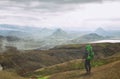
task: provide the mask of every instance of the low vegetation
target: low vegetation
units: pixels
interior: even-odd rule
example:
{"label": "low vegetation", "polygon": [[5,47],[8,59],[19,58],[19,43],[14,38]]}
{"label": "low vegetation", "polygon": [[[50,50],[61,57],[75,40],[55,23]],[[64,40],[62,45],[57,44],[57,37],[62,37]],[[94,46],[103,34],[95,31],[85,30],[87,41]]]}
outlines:
{"label": "low vegetation", "polygon": [[[41,78],[48,75],[51,75],[59,73],[68,72],[76,70],[82,71],[84,68],[84,62],[83,64],[82,60],[78,59],[79,60],[75,60],[60,64],[59,64],[52,66],[40,69],[35,71],[35,72],[27,75],[31,76],[32,75],[41,77]],[[97,67],[105,65],[116,61],[120,60],[120,57],[109,57],[111,58],[101,59],[94,60],[91,62],[92,66],[92,67],[97,68]]]}
{"label": "low vegetation", "polygon": [[0,79],[27,79],[29,78],[24,78],[19,76],[19,75],[14,72],[6,71],[0,71]]}
{"label": "low vegetation", "polygon": [[[0,53],[0,63],[6,71],[8,69],[13,69],[15,71],[20,75],[29,77],[36,76],[40,79],[46,79],[52,75],[55,74],[64,72],[68,72],[76,70],[83,70],[84,66],[84,65],[81,59],[85,49],[84,50],[85,45],[83,44],[81,45],[77,44],[73,44],[75,45],[70,45],[58,46],[52,49],[48,50],[28,50],[20,51],[15,48],[10,48],[2,53]],[[120,60],[120,56],[117,55],[119,55],[120,47],[120,43],[105,43],[101,44],[92,44],[92,45],[94,49],[95,55],[95,59],[96,60],[92,61],[92,67],[96,67],[95,68],[103,65],[108,64],[115,61]]]}

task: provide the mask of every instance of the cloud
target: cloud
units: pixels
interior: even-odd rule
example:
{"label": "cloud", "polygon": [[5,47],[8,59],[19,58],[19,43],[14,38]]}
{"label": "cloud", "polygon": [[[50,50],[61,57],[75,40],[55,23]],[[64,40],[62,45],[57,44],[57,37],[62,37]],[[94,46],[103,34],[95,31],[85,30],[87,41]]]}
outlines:
{"label": "cloud", "polygon": [[[68,3],[83,3],[96,2],[102,2],[104,0],[35,0],[33,1],[45,2],[52,3],[50,2],[55,3],[59,3],[57,4],[61,3],[59,4],[63,3],[61,4]],[[34,0],[11,0],[9,1],[22,2],[27,2],[25,3],[30,2]]]}
{"label": "cloud", "polygon": [[5,4],[5,6],[9,6],[9,7],[13,6],[27,8],[27,9],[30,8],[47,9],[51,9],[49,10],[59,8],[65,5],[67,5],[72,4],[70,5],[74,4],[78,4],[81,3],[79,4],[86,3],[97,2],[101,2],[104,0],[8,0],[4,1],[1,2],[3,3],[4,2]]}
{"label": "cloud", "polygon": [[101,18],[97,19],[87,19],[84,21],[95,21],[93,22],[100,21],[110,21],[114,22],[115,20],[115,22],[119,21],[120,23],[120,18],[105,18],[99,19]]}
{"label": "cloud", "polygon": [[[86,19],[96,19],[100,20],[100,18],[104,19],[109,18],[116,18],[112,20],[116,21],[117,16],[119,18],[120,18],[119,13],[120,15],[119,7],[120,9],[120,3],[116,1],[117,2],[113,2],[113,0],[4,0],[0,0],[0,23],[11,24],[25,25],[32,26],[44,26],[48,27],[57,26],[64,28],[71,28],[74,26],[78,28],[85,24],[82,23],[85,23]],[[118,22],[117,24],[119,24]]]}
{"label": "cloud", "polygon": [[25,3],[29,4],[29,3],[34,1],[35,2],[49,3],[62,4],[77,4],[75,3],[79,4],[88,3],[92,3],[101,2],[99,3],[106,1],[120,1],[120,0],[8,0],[11,1],[19,3]]}
{"label": "cloud", "polygon": [[[0,6],[3,8],[9,8],[7,7],[11,8],[15,8],[14,7],[23,9],[27,10],[31,9],[29,10],[34,10],[49,11],[54,12],[59,11],[63,11],[64,9],[64,11],[68,10],[72,9],[70,10],[77,8],[75,6],[78,4],[93,3],[100,3],[108,0],[6,0],[4,1],[0,1]],[[114,0],[110,0],[108,1],[112,1]]]}

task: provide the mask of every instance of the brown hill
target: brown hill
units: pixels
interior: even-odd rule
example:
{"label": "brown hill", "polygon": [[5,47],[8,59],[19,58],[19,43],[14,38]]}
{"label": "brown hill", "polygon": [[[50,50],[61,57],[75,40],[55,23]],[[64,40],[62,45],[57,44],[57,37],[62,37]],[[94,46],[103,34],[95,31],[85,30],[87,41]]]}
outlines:
{"label": "brown hill", "polygon": [[[60,64],[58,64],[51,66],[39,69],[35,70],[37,71],[31,73],[31,74],[30,73],[27,75],[31,76],[31,75],[44,77],[44,76],[48,76],[48,75],[53,78],[53,76],[57,79],[56,76],[57,73],[58,77],[59,77],[59,74],[63,74],[67,75],[64,73],[68,72],[66,73],[70,73],[74,71],[76,72],[77,71],[81,72],[82,70],[83,72],[84,67],[84,63],[80,60],[82,59],[79,59],[70,61]],[[96,59],[91,62],[92,66],[92,67],[96,68],[100,68],[99,67],[104,65],[105,66],[107,64],[109,64],[120,60],[120,54],[118,55],[116,55],[102,59]],[[61,77],[59,78],[63,79],[65,78],[61,78]],[[70,79],[68,78],[64,77],[67,79]],[[85,71],[84,72],[85,74]]]}
{"label": "brown hill", "polygon": [[19,76],[19,75],[13,72],[5,71],[0,71],[0,79],[27,79],[29,78],[24,78]]}
{"label": "brown hill", "polygon": [[119,69],[120,71],[120,60],[118,61],[116,61],[112,63],[98,67],[92,69],[92,73],[90,74],[86,74],[85,71],[80,70],[70,71],[65,72],[61,73],[58,73],[53,75],[48,79],[120,79],[120,74],[119,76],[120,72]]}
{"label": "brown hill", "polygon": [[[58,64],[72,60],[79,59],[81,59],[84,51],[85,50],[84,47],[85,49],[85,44],[80,45],[78,44],[74,44],[70,45],[58,46],[52,49],[48,50],[30,50],[20,51],[15,48],[10,48],[8,49],[4,52],[0,54],[0,64],[3,65],[4,69],[12,68],[13,69],[17,70],[17,72],[23,75],[24,74],[30,72],[32,72],[37,69],[46,67],[51,66],[57,64]],[[103,43],[101,44],[92,44],[92,45],[94,49],[95,54],[95,58],[98,59],[108,57],[113,55],[118,54],[118,53],[120,50],[120,43]]]}

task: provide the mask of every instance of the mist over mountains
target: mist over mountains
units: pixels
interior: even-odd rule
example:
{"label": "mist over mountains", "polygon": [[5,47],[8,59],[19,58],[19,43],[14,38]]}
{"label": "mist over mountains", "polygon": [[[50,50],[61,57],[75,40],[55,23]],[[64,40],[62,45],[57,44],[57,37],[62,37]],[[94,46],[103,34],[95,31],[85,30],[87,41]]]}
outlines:
{"label": "mist over mountains", "polygon": [[100,27],[93,31],[86,31],[82,30],[78,31],[72,31],[72,30],[70,31],[64,30],[60,28],[53,29],[45,28],[36,27],[22,26],[12,25],[4,24],[0,24],[0,43],[1,49],[5,46],[9,46],[18,47],[16,48],[24,50],[31,49],[39,49],[37,50],[45,49],[49,49],[54,47],[58,45],[71,44],[82,44],[96,41],[103,40],[108,40],[112,39],[115,40],[119,40],[120,38],[120,31],[118,30],[110,30],[104,29],[101,27]]}

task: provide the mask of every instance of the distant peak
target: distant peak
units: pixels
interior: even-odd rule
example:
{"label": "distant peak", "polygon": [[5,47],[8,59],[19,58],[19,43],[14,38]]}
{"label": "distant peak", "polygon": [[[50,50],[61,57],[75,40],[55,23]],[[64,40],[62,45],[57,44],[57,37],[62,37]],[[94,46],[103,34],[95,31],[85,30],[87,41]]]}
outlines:
{"label": "distant peak", "polygon": [[91,34],[87,34],[90,35],[99,35],[95,33],[89,33]]}
{"label": "distant peak", "polygon": [[59,28],[57,29],[55,30],[57,31],[64,31],[60,28]]}
{"label": "distant peak", "polygon": [[106,32],[106,30],[105,30],[101,27],[98,28],[94,31],[97,32]]}
{"label": "distant peak", "polygon": [[102,30],[106,31],[101,27],[100,27],[96,29],[96,31],[98,30]]}
{"label": "distant peak", "polygon": [[103,36],[108,36],[109,35],[108,31],[105,30],[101,27],[100,27],[96,29],[95,32],[96,33]]}
{"label": "distant peak", "polygon": [[65,31],[60,28],[59,28],[55,30],[55,33],[65,33]]}
{"label": "distant peak", "polygon": [[55,36],[61,36],[62,35],[63,36],[67,34],[65,31],[60,28],[59,28],[55,30],[53,34]]}

